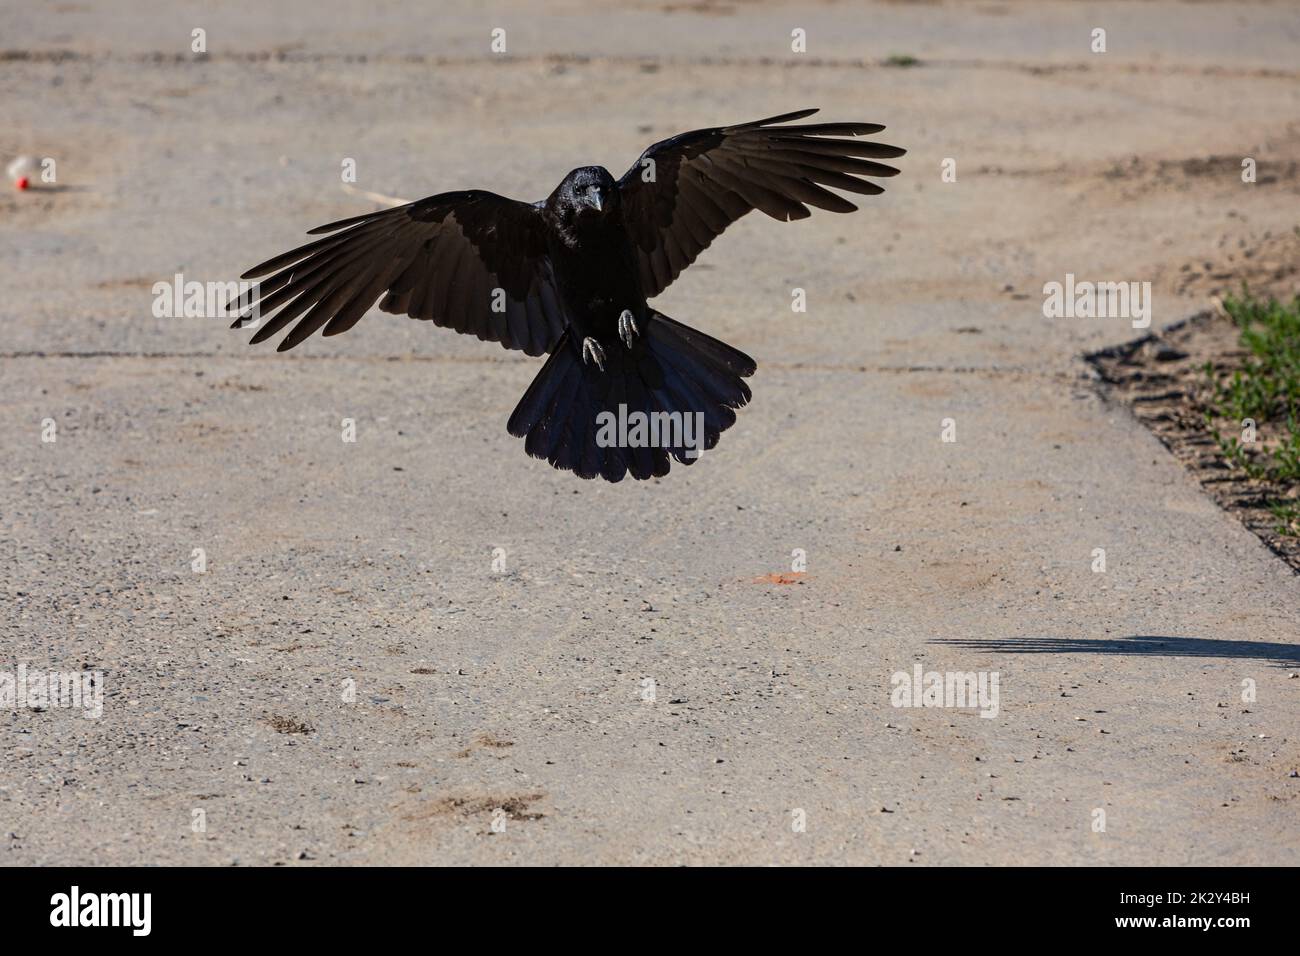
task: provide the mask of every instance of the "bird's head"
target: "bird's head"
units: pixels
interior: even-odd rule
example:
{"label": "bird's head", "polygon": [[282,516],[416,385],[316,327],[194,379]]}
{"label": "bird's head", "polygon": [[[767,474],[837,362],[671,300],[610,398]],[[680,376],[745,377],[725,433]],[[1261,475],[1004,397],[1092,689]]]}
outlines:
{"label": "bird's head", "polygon": [[577,168],[568,174],[557,189],[555,198],[575,216],[580,217],[591,215],[608,214],[617,202],[619,193],[616,182],[606,169],[596,166]]}

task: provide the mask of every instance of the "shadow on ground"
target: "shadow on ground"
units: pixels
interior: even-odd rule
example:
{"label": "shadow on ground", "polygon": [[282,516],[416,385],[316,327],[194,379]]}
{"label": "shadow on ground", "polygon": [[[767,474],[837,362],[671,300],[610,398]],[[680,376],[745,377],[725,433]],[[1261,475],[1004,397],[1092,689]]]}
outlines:
{"label": "shadow on ground", "polygon": [[1275,666],[1286,667],[1300,663],[1300,645],[1258,641],[1224,640],[1178,636],[1136,635],[1113,639],[1084,639],[1041,637],[991,640],[965,639],[940,639],[927,643],[973,648],[991,652],[1024,653],[1147,655],[1182,657],[1208,657],[1267,661]]}

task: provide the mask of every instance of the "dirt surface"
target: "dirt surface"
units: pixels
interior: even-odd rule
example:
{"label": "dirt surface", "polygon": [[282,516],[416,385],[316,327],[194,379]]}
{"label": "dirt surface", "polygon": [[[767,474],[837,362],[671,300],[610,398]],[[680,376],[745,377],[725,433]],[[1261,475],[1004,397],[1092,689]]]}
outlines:
{"label": "dirt surface", "polygon": [[[1046,319],[1042,287],[1065,276],[1153,283],[1152,330],[1205,310],[1210,289],[1187,278],[1239,269],[1241,243],[1296,227],[1300,9],[1284,3],[671,4],[459,4],[252,2],[207,5],[151,2],[0,7],[0,153],[57,158],[57,185],[0,195],[0,449],[1,667],[102,672],[103,716],[92,720],[62,708],[0,710],[0,859],[7,863],[520,863],[1295,864],[1300,843],[1300,585],[1288,566],[1212,499],[1138,419],[1099,393],[1084,354],[1139,336],[1128,317]],[[685,130],[804,108],[889,126],[882,139],[909,148],[901,176],[857,213],[781,224],[751,216],[730,229],[655,305],[755,356],[754,399],[713,453],[657,483],[584,483],[528,458],[504,424],[538,362],[377,311],[348,333],[279,356],[215,320],[154,317],[152,285],[173,276],[225,282],[319,224],[372,208],[340,187],[341,160],[356,159],[359,188],[409,197],[474,186],[533,201],[577,164],[626,169],[649,142]],[[999,675],[997,716],[968,707],[893,707],[893,674],[925,670]],[[1109,53],[1089,52],[1093,28],[1106,28]],[[791,314],[791,289],[807,290],[808,313]],[[496,27],[507,30],[508,53],[488,52]],[[207,54],[189,52],[193,29],[206,29]],[[807,30],[808,53],[789,51],[794,28]],[[1242,182],[1241,158],[1258,160],[1258,180]]]}

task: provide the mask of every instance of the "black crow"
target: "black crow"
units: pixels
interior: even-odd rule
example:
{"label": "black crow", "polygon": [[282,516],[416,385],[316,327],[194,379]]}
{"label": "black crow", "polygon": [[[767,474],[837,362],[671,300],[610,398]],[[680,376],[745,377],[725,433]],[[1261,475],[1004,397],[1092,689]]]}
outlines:
{"label": "black crow", "polygon": [[670,456],[687,465],[717,440],[752,394],[743,380],[756,370],[749,355],[652,309],[645,301],[658,295],[730,224],[755,208],[783,222],[810,216],[809,206],[846,214],[858,207],[825,187],[873,196],[884,189],[862,177],[893,177],[899,170],[874,160],[901,157],[905,150],[875,142],[844,138],[877,133],[885,127],[867,123],[783,125],[818,112],[810,108],[750,123],[688,132],[655,144],[617,181],[601,166],[571,171],[547,199],[530,205],[481,190],[452,192],[318,227],[309,233],[329,235],[253,267],[242,278],[267,277],[235,304],[245,325],[255,301],[265,321],[250,341],[259,344],[298,320],[277,350],[291,349],[320,329],[327,337],[350,329],[382,294],[380,310],[424,320],[534,355],[550,356],[512,413],[507,430],[526,439],[526,452],[585,478],[644,479],[668,473]]}

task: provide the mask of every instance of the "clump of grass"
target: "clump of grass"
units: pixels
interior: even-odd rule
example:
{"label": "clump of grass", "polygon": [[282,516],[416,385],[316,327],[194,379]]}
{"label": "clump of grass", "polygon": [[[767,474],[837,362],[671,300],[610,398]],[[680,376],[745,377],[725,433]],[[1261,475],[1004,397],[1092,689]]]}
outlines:
{"label": "clump of grass", "polygon": [[1252,297],[1246,290],[1241,297],[1228,297],[1223,305],[1230,317],[1241,330],[1240,341],[1250,352],[1243,367],[1235,372],[1227,383],[1221,383],[1220,397],[1227,412],[1235,417],[1248,417],[1264,420],[1283,418],[1294,423],[1300,403],[1300,296],[1287,305],[1275,299],[1262,300]]}
{"label": "clump of grass", "polygon": [[884,65],[888,67],[898,67],[902,68],[919,66],[921,61],[916,57],[909,54],[892,54],[884,60]]}
{"label": "clump of grass", "polygon": [[1271,513],[1278,522],[1274,529],[1277,534],[1296,537],[1300,537],[1300,503],[1278,501],[1271,504],[1269,508]]}
{"label": "clump of grass", "polygon": [[[1210,430],[1228,464],[1255,480],[1271,483],[1276,496],[1269,509],[1278,520],[1277,533],[1300,537],[1300,501],[1293,497],[1300,482],[1300,295],[1288,303],[1272,298],[1257,298],[1244,288],[1241,294],[1224,299],[1224,309],[1240,330],[1239,341],[1247,353],[1240,366],[1227,375],[1217,370],[1212,362],[1204,366],[1211,390],[1205,413]],[[1233,428],[1242,427],[1246,418],[1255,422],[1257,437],[1253,443],[1222,432],[1220,423],[1233,422]]]}

